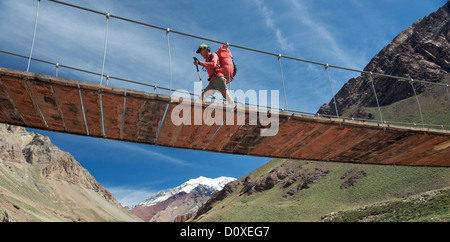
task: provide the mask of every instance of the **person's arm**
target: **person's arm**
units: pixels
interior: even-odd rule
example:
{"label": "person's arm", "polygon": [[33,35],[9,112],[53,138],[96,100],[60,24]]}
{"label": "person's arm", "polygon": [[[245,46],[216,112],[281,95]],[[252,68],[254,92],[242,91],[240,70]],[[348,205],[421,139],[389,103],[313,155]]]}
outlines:
{"label": "person's arm", "polygon": [[216,70],[214,71],[218,71],[219,68],[218,65],[219,58],[216,53],[212,53],[211,56],[212,56],[211,61],[205,62],[200,62],[199,64],[204,67],[208,69],[213,68]]}

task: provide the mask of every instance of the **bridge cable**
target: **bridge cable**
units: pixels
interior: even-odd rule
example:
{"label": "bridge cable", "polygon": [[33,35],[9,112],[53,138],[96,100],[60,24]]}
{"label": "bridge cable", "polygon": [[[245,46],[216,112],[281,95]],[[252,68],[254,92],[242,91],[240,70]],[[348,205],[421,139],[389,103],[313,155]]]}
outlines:
{"label": "bridge cable", "polygon": [[104,48],[103,59],[101,73],[100,87],[102,86],[102,82],[104,74],[104,69],[106,57],[107,49],[108,30],[109,26],[109,23],[110,13],[106,14],[106,24],[105,37]]}
{"label": "bridge cable", "polygon": [[58,77],[58,73],[59,63],[56,63],[55,66],[55,76]]}
{"label": "bridge cable", "polygon": [[[231,77],[230,62],[231,64],[230,60],[229,55],[230,51],[227,49],[229,49],[229,45],[230,45],[227,41],[226,45],[227,51],[227,61],[229,64],[228,70],[229,90],[231,91]],[[233,62],[233,66],[234,68],[234,64]],[[236,73],[233,74],[236,75]],[[233,96],[232,98],[234,98]]]}
{"label": "bridge cable", "polygon": [[327,63],[324,67],[327,74],[328,79],[330,86],[331,90],[334,103],[335,107],[336,113],[337,118],[339,118],[339,116],[336,100],[332,85],[330,76],[328,70],[329,65]]}
{"label": "bridge cable", "polygon": [[280,53],[277,57],[279,62],[280,69],[282,81],[284,94],[285,104],[285,109],[288,110],[287,99],[285,85],[283,72],[282,68],[281,59],[282,55]]}
{"label": "bridge cable", "polygon": [[422,127],[425,128],[425,125],[423,117],[422,112],[421,106],[413,83],[414,83],[414,79],[411,78],[410,81],[410,83],[412,87],[414,94],[415,95],[418,106],[420,116],[422,123]]}
{"label": "bridge cable", "polygon": [[[109,21],[110,15],[108,12],[106,15],[106,23],[105,36],[104,51],[103,55],[102,68],[100,78],[101,76],[100,85],[100,91],[102,88],[102,84],[104,73],[105,59],[106,61],[107,43],[108,35]],[[106,137],[105,122],[103,106],[103,96],[101,91],[100,93],[100,104],[102,120],[102,128],[103,136]],[[107,82],[108,80],[110,78],[107,78]]]}
{"label": "bridge cable", "polygon": [[[149,84],[130,80],[118,77],[111,76],[110,78],[113,79],[124,82],[129,83],[150,87],[155,89],[155,94],[157,88],[168,91],[171,89],[164,87],[160,87],[156,85]],[[93,75],[99,76],[102,74],[94,72],[61,64],[58,66],[67,69],[76,71]],[[284,110],[284,111],[312,116],[317,116],[317,113],[312,113],[295,110]],[[341,118],[354,120],[366,122],[375,122],[379,123],[379,121],[369,119],[357,118],[341,117]],[[0,53],[2,53],[22,58],[28,59],[28,56],[26,56],[2,50],[0,50]],[[413,123],[400,122],[392,121],[388,121],[386,119],[383,123],[393,124],[412,125],[416,125]],[[48,61],[35,58],[30,58],[34,61],[36,61],[51,65],[55,65],[58,64]],[[265,108],[269,108],[274,109],[271,107],[251,104],[251,103],[240,102],[236,102],[236,104],[239,104],[253,106],[257,106]],[[427,126],[434,127],[439,127],[441,128],[446,127],[450,127],[450,125],[426,124]],[[319,116],[331,118],[336,116],[324,114],[320,114]],[[183,93],[188,94],[194,96],[199,96],[191,92],[180,91]],[[89,89],[84,89],[80,87],[80,89],[88,91],[93,91]],[[281,111],[283,111],[280,108],[275,108]],[[417,83],[419,81],[413,80]]]}
{"label": "bridge cable", "polygon": [[369,82],[371,83],[374,93],[378,109],[380,117],[380,119],[382,123],[384,122],[383,119],[380,106],[379,103],[379,99],[378,101],[376,90],[374,84],[373,78],[372,76],[372,72],[370,72],[369,78]]}
{"label": "bridge cable", "polygon": [[[283,55],[282,57],[285,58],[317,65],[321,65],[327,68],[327,67],[361,73],[362,74],[370,74],[370,71],[359,70],[335,65],[331,65],[324,63]],[[164,31],[167,31],[167,28],[162,27],[126,18],[110,14],[110,17],[118,19],[124,21],[157,29]],[[203,37],[181,32],[174,30],[170,30],[170,32],[188,37],[211,42],[219,44],[227,44],[223,42]],[[63,2],[56,0],[48,0],[48,1],[79,9],[102,15],[106,15],[108,14],[99,11],[75,5]],[[250,51],[274,56],[278,56],[278,54],[242,46],[231,44],[229,46]],[[379,73],[371,73],[374,75],[382,77],[398,79],[398,80],[409,81],[410,78],[395,76]],[[426,83],[426,84],[446,86],[442,83],[436,83],[428,81],[420,80],[415,80],[415,82]]]}
{"label": "bridge cable", "polygon": [[37,0],[37,4],[35,18],[34,30],[33,35],[31,47],[29,56],[28,61],[28,63],[26,71],[29,72],[30,65],[33,51],[35,40],[37,28],[38,18],[39,14],[40,0]]}
{"label": "bridge cable", "polygon": [[170,99],[169,103],[171,103],[172,91],[172,71],[171,54],[171,50],[170,45],[169,34],[171,30],[168,27],[166,30],[167,43],[168,47],[169,66],[169,95]]}

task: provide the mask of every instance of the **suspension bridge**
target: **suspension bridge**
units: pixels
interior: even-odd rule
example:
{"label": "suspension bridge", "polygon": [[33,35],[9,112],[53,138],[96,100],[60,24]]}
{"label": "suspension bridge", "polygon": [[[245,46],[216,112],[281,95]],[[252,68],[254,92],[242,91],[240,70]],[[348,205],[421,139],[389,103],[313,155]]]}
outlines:
{"label": "suspension bridge", "polygon": [[[113,78],[127,82],[133,81],[108,76],[104,74],[104,60],[101,74],[32,58],[34,37],[29,57],[2,50],[1,53],[28,58],[27,71],[0,68],[0,122],[27,127],[65,133],[139,143],[177,148],[245,155],[306,160],[372,164],[442,167],[450,167],[450,131],[443,128],[449,125],[431,126],[427,129],[422,117],[422,127],[410,127],[397,125],[385,120],[360,120],[339,116],[327,116],[305,113],[287,109],[287,101],[285,95],[286,109],[275,109],[268,107],[252,107],[248,103],[241,106],[237,104],[230,112],[224,108],[214,110],[216,116],[221,115],[230,119],[244,119],[245,123],[209,123],[207,119],[196,125],[190,124],[175,124],[172,113],[181,102],[172,100],[172,86],[165,88],[144,84],[151,87],[169,90],[171,95],[159,94],[108,86],[102,83],[103,78]],[[67,68],[100,76],[100,83],[84,82],[28,72],[31,60],[38,61],[53,65],[57,68]],[[218,43],[222,42],[199,37],[85,8],[53,0],[49,1],[106,16],[106,20],[112,17],[137,24],[166,31],[170,56],[169,32]],[[274,136],[261,136],[261,130],[269,126],[261,123],[252,124],[248,121],[254,113],[263,113],[269,116],[278,116],[279,130]],[[230,46],[278,57],[282,74],[281,58],[286,58],[321,65],[328,71],[328,67],[363,73],[363,71],[295,58],[235,45],[226,44]],[[188,111],[192,114],[199,111],[204,114],[213,103],[204,101],[199,105],[190,106]],[[409,78],[389,76],[400,80],[413,81]],[[107,30],[106,28],[105,45],[105,59],[107,47]],[[36,15],[36,24],[38,20],[39,0]],[[365,73],[371,75],[388,76],[383,74]]]}

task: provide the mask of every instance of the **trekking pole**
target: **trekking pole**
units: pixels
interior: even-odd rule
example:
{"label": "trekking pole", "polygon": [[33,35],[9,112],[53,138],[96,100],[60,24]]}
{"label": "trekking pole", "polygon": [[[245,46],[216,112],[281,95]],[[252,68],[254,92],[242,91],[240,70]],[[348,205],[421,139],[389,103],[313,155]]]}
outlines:
{"label": "trekking pole", "polygon": [[[196,68],[197,66],[197,70],[198,78],[202,83],[202,87],[203,87],[203,83],[202,78],[200,75],[200,70],[198,69],[198,65],[195,65]],[[200,61],[196,58],[194,56],[194,61],[196,61],[200,63]]]}
{"label": "trekking pole", "polygon": [[[197,70],[198,76],[201,83],[202,89],[202,95],[203,93],[204,89],[203,91],[203,85],[201,77],[199,70],[198,65],[195,65]],[[193,57],[194,61],[201,62],[195,57]]]}

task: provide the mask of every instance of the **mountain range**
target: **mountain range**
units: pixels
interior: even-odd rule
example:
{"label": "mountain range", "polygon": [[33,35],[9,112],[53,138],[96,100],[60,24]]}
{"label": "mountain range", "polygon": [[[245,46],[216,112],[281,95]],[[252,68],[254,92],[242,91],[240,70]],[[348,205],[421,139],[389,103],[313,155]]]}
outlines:
{"label": "mountain range", "polygon": [[141,221],[140,219],[123,208],[116,200],[113,195],[97,182],[93,176],[75,160],[73,156],[52,144],[49,138],[32,132],[28,132],[22,127],[0,124],[0,221],[137,221]]}
{"label": "mountain range", "polygon": [[[335,96],[339,115],[347,117],[384,120],[417,123],[421,122],[418,110],[418,105],[414,96],[415,91],[418,95],[422,106],[423,118],[429,123],[450,124],[450,114],[436,120],[440,110],[448,110],[448,96],[444,87],[434,86],[428,83],[435,83],[450,84],[450,1],[443,6],[435,12],[419,20],[395,37],[392,42],[382,49],[378,54],[374,56],[363,71],[409,78],[427,82],[413,82],[414,91],[410,82],[382,76],[372,75],[373,87],[370,81],[370,75],[364,74],[356,78],[351,78],[340,90]],[[317,113],[332,115],[337,115],[333,98],[329,104],[324,104]],[[377,100],[382,109],[381,118],[377,107]],[[429,95],[431,90],[434,95]]]}
{"label": "mountain range", "polygon": [[135,206],[126,208],[145,221],[155,222],[154,221],[164,222],[173,221],[178,218],[178,221],[183,221],[187,216],[191,216],[197,212],[198,208],[204,204],[212,195],[221,190],[227,184],[237,179],[234,178],[226,177],[220,177],[215,179],[207,178],[202,176],[196,179],[191,179],[181,185],[166,191],[161,191],[158,193]]}
{"label": "mountain range", "polygon": [[[275,159],[239,179],[223,177],[212,179],[202,177],[192,179],[177,187],[158,193],[134,207],[129,211],[120,206],[112,194],[99,184],[91,174],[70,155],[52,144],[48,137],[28,132],[22,127],[0,124],[0,221],[229,221],[450,221],[450,168],[437,168],[373,165],[302,161],[287,159]],[[394,80],[390,78],[373,76],[374,87],[370,81],[370,76],[364,75],[350,79],[336,95],[338,113],[349,117],[420,122],[419,112],[414,108],[417,104],[411,84],[415,87],[422,106],[425,122],[450,124],[449,104],[450,98],[445,89],[423,83]],[[371,60],[364,70],[391,75],[408,77],[433,83],[450,84],[449,70],[450,56],[450,1],[441,8],[427,17],[422,18],[400,34]],[[320,107],[319,113],[337,115],[333,101]],[[381,117],[377,106],[377,98],[380,105]]]}
{"label": "mountain range", "polygon": [[[201,207],[194,218],[188,221],[356,221],[450,221],[450,169],[444,168],[409,167],[301,161],[288,159],[275,159],[245,176],[228,184]],[[435,12],[419,20],[401,33],[372,59],[364,70],[370,72],[416,79],[424,82],[407,81],[373,75],[373,87],[370,75],[365,74],[349,80],[335,96],[337,112],[333,100],[321,107],[318,113],[322,114],[400,122],[421,123],[421,115],[426,124],[450,124],[449,106],[450,100],[445,84],[450,84],[450,1],[445,5]],[[431,85],[439,82],[442,86]],[[416,101],[420,100],[421,109]],[[377,98],[380,106],[378,110]]]}

